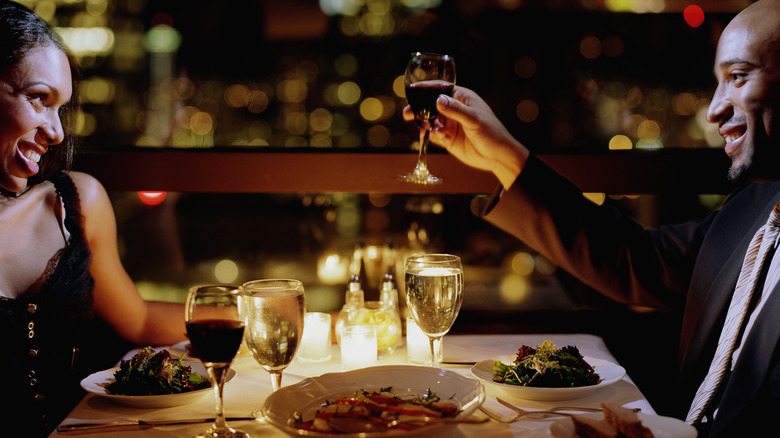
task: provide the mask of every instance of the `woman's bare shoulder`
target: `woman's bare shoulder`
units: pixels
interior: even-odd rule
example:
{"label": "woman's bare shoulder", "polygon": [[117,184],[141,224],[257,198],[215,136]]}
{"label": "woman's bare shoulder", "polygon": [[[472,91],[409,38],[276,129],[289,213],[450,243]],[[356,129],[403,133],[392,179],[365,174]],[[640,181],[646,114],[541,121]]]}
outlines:
{"label": "woman's bare shoulder", "polygon": [[94,177],[86,173],[75,171],[71,171],[67,174],[73,181],[78,193],[81,205],[83,210],[89,209],[97,204],[101,204],[109,201],[105,190],[102,184]]}

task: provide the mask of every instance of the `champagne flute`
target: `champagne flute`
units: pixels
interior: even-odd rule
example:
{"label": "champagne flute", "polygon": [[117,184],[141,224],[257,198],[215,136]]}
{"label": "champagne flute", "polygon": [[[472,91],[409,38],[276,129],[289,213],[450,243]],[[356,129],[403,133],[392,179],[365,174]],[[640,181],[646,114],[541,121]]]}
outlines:
{"label": "champagne flute", "polygon": [[292,360],[299,345],[303,331],[305,306],[304,289],[301,281],[284,279],[266,279],[247,282],[240,287],[244,303],[245,321],[246,325],[245,342],[257,362],[271,374],[273,391],[277,390],[281,387],[282,373]]}
{"label": "champagne flute", "polygon": [[464,282],[461,261],[458,256],[443,254],[426,254],[412,256],[406,259],[405,276],[407,303],[414,319],[421,331],[429,338],[432,357],[431,367],[439,367],[439,350],[441,346],[441,339],[451,328],[461,307]]}
{"label": "champagne flute", "polygon": [[214,424],[202,434],[196,436],[199,438],[249,438],[248,434],[231,428],[227,425],[223,411],[223,390],[225,378],[242,341],[244,332],[244,323],[240,316],[240,303],[238,287],[224,284],[193,286],[188,293],[185,306],[185,318],[187,334],[192,348],[205,366],[213,387],[216,401],[216,414]]}
{"label": "champagne flute", "polygon": [[420,149],[416,166],[410,173],[400,176],[400,179],[410,182],[424,185],[441,183],[441,179],[430,173],[427,166],[427,150],[431,128],[438,114],[436,107],[436,100],[440,94],[452,95],[456,77],[454,59],[448,55],[414,52],[411,56],[406,67],[405,76],[405,89],[406,97],[421,131]]}

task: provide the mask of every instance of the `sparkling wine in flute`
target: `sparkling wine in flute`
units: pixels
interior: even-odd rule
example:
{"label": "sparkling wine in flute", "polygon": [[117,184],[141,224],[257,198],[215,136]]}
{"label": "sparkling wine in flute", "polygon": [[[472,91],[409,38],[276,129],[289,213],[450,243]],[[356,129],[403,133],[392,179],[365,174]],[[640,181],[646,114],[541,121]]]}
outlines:
{"label": "sparkling wine in flute", "polygon": [[406,273],[407,297],[409,307],[421,331],[429,336],[440,337],[446,334],[452,326],[459,312],[462,302],[463,278],[462,270],[447,268],[426,268],[417,273]]}

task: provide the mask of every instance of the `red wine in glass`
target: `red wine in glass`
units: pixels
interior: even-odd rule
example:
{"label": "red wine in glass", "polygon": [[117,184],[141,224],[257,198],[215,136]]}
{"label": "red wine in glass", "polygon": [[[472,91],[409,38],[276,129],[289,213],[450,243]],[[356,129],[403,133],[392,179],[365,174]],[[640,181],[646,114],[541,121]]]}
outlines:
{"label": "red wine in glass", "polygon": [[443,81],[434,80],[430,81],[418,82],[410,84],[405,88],[406,97],[416,119],[421,122],[424,121],[432,122],[438,115],[438,111],[436,108],[436,102],[440,94],[452,96],[454,84]]}
{"label": "red wine in glass", "polygon": [[454,59],[448,55],[414,52],[411,56],[407,64],[404,78],[406,97],[420,128],[420,148],[416,166],[410,173],[400,176],[401,180],[423,185],[436,184],[441,183],[441,179],[435,176],[427,168],[427,148],[432,125],[438,115],[436,107],[436,102],[440,94],[452,96],[455,80],[455,66]]}
{"label": "red wine in glass", "polygon": [[240,321],[234,320],[212,319],[191,321],[186,324],[187,333],[193,348],[200,359],[205,362],[218,363],[231,363],[236,354],[242,341],[244,330],[244,324]]}
{"label": "red wine in glass", "polygon": [[207,430],[196,436],[200,438],[250,438],[247,433],[231,428],[226,422],[223,409],[223,387],[231,364],[242,342],[245,324],[240,312],[240,294],[237,286],[225,284],[197,285],[189,289],[185,304],[185,324],[191,347],[205,366],[214,391],[216,412],[214,424]]}

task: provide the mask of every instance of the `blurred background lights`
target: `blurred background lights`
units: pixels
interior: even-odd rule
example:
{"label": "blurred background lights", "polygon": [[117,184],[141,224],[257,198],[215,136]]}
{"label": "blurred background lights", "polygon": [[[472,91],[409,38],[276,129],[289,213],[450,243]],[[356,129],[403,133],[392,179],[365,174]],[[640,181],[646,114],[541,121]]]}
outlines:
{"label": "blurred background lights", "polygon": [[378,99],[374,97],[369,97],[361,102],[360,107],[360,113],[363,118],[368,121],[375,121],[381,118],[384,111],[383,110],[382,102]]}
{"label": "blurred background lights", "polygon": [[80,97],[83,103],[88,103],[105,104],[110,102],[114,99],[115,86],[113,82],[99,77],[91,77],[81,82],[80,91]]}
{"label": "blurred background lights", "polygon": [[224,99],[227,105],[234,108],[243,107],[248,102],[248,98],[250,90],[246,85],[240,84],[235,84],[228,86],[225,90],[224,95]]}
{"label": "blurred background lights", "polygon": [[348,81],[339,85],[337,89],[337,95],[338,101],[345,105],[352,105],[359,101],[361,95],[361,91],[359,86],[355,82]]}
{"label": "blurred background lights", "polygon": [[518,118],[524,122],[528,123],[532,122],[538,118],[539,112],[539,108],[537,104],[532,100],[526,99],[519,102],[516,108],[516,113]]}
{"label": "blurred background lights", "polygon": [[145,35],[144,40],[145,46],[149,52],[156,53],[172,53],[176,52],[181,44],[182,38],[180,33],[175,29],[167,25],[159,25],[150,29]]}
{"label": "blurred background lights", "polygon": [[528,276],[532,274],[534,270],[534,259],[532,255],[528,253],[523,251],[515,254],[511,259],[511,263],[512,271],[519,275],[524,276]]}
{"label": "blurred background lights", "polygon": [[657,141],[660,137],[661,133],[661,129],[660,125],[656,122],[652,120],[646,120],[641,122],[637,128],[637,135],[642,142],[648,143]]}
{"label": "blurred background lights", "polygon": [[256,114],[261,113],[266,110],[269,104],[270,100],[268,94],[261,90],[252,90],[248,96],[247,109],[252,113]]}
{"label": "blurred background lights", "polygon": [[697,106],[698,100],[694,94],[687,92],[683,92],[675,95],[672,101],[672,108],[675,113],[682,116],[689,116],[694,114]]}
{"label": "blurred background lights", "polygon": [[536,61],[532,57],[528,56],[522,56],[515,60],[514,65],[514,70],[518,77],[526,79],[532,77],[536,72]]}
{"label": "blurred background lights", "polygon": [[76,57],[95,56],[105,56],[111,53],[114,45],[114,33],[111,29],[102,27],[88,28],[80,28],[72,27],[64,28],[60,27],[55,29]]}
{"label": "blurred background lights", "polygon": [[526,277],[515,274],[509,274],[501,279],[499,285],[499,295],[504,303],[514,305],[520,304],[528,298],[529,290],[529,282]]}
{"label": "blurred background lights", "polygon": [[597,37],[593,36],[587,36],[581,40],[580,47],[580,51],[583,56],[588,59],[594,59],[598,58],[601,54],[602,49],[601,42]]}
{"label": "blurred background lights", "polygon": [[161,191],[138,191],[137,195],[139,199],[144,205],[153,206],[160,205],[165,199],[167,195],[167,192]]}
{"label": "blurred background lights", "polygon": [[317,108],[310,114],[309,119],[310,126],[312,130],[317,131],[326,131],[330,129],[332,125],[333,121],[333,117],[329,110],[322,108]]}
{"label": "blurred background lights", "polygon": [[633,144],[631,140],[628,136],[622,135],[615,135],[610,139],[608,148],[611,150],[629,150],[633,148]]}
{"label": "blurred background lights", "polygon": [[239,272],[238,265],[232,260],[225,259],[220,261],[215,265],[214,272],[215,277],[218,282],[225,283],[232,283],[238,278]]}
{"label": "blurred background lights", "polygon": [[605,202],[606,198],[606,194],[604,193],[592,192],[587,192],[583,193],[584,197],[592,202],[597,205],[601,205]]}
{"label": "blurred background lights", "polygon": [[189,127],[193,132],[198,135],[205,135],[209,133],[213,128],[213,118],[208,113],[202,112],[196,112],[190,119]]}
{"label": "blurred background lights", "polygon": [[405,82],[404,75],[398,75],[394,80],[392,84],[392,88],[394,93],[397,97],[404,98],[406,97],[405,92]]}
{"label": "blurred background lights", "polygon": [[337,57],[334,61],[334,67],[336,72],[340,75],[346,77],[351,76],[357,73],[358,67],[358,61],[355,55],[351,54],[344,54]]}
{"label": "blurred background lights", "polygon": [[697,5],[693,4],[688,6],[684,8],[683,12],[683,16],[686,23],[693,28],[697,28],[703,24],[705,19],[705,15],[701,7]]}

